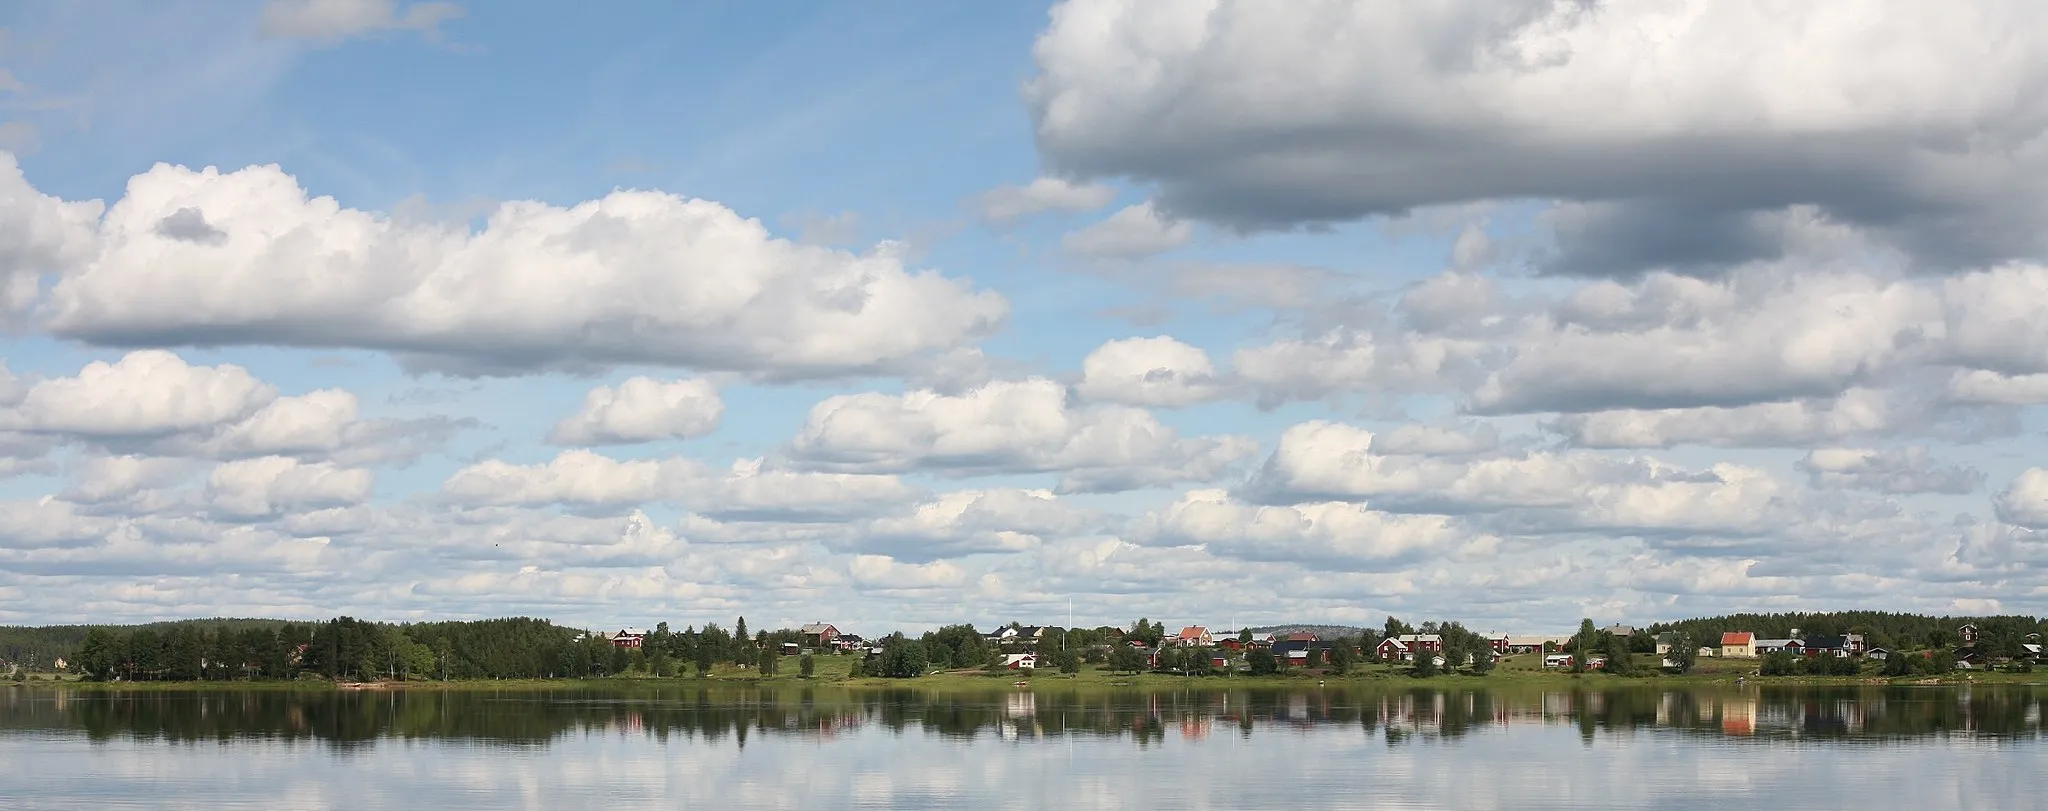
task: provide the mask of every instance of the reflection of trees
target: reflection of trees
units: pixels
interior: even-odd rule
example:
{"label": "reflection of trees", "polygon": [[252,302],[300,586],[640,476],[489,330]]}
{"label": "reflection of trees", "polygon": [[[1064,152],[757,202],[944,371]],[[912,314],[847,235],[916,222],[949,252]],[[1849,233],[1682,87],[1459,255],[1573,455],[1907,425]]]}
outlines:
{"label": "reflection of trees", "polygon": [[1418,739],[1455,739],[1490,728],[1523,725],[1575,726],[1584,740],[1663,729],[1685,734],[1854,742],[1946,735],[2004,738],[2040,738],[2044,690],[2030,687],[1761,687],[1724,689],[1665,689],[1647,685],[1604,689],[1272,689],[1072,692],[993,689],[984,692],[930,691],[908,687],[863,691],[810,685],[783,689],[698,686],[665,686],[603,691],[434,691],[45,693],[17,690],[0,693],[0,729],[76,730],[98,741],[119,737],[188,743],[243,738],[319,741],[342,749],[382,738],[465,740],[496,745],[542,745],[562,735],[603,733],[746,743],[750,735],[832,738],[857,728],[955,738],[990,736],[1009,741],[1064,736],[1127,738],[1142,747],[1158,745],[1169,735],[1196,741],[1235,728],[1244,737],[1265,728],[1350,726],[1395,745]]}

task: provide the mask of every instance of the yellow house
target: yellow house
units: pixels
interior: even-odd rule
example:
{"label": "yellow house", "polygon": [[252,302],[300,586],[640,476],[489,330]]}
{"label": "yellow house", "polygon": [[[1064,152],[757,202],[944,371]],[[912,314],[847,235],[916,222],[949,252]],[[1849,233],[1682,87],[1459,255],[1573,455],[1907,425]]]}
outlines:
{"label": "yellow house", "polygon": [[1735,658],[1756,658],[1754,634],[1750,632],[1727,632],[1722,635],[1720,656]]}

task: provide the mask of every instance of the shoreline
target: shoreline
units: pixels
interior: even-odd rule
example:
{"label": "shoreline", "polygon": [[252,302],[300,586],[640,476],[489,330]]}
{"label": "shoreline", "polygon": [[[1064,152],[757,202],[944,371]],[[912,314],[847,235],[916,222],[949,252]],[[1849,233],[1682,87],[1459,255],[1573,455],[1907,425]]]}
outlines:
{"label": "shoreline", "polygon": [[2048,674],[1961,673],[1943,677],[1853,677],[1831,676],[1744,677],[1728,674],[1661,674],[1639,677],[1519,671],[1498,672],[1487,675],[1451,674],[1420,678],[1393,672],[1373,672],[1342,675],[1194,676],[1154,673],[1128,675],[1094,671],[1077,675],[1051,674],[1020,676],[1013,671],[994,676],[977,670],[935,672],[911,679],[782,676],[768,677],[726,675],[669,677],[637,676],[589,679],[470,679],[356,682],[307,679],[288,681],[178,681],[100,682],[77,680],[41,680],[6,683],[25,690],[87,692],[338,692],[620,690],[658,688],[836,688],[854,690],[907,690],[957,692],[1068,691],[1124,691],[1268,689],[1471,689],[1562,688],[1599,690],[1662,687],[1677,688],[1983,686],[2048,686]]}

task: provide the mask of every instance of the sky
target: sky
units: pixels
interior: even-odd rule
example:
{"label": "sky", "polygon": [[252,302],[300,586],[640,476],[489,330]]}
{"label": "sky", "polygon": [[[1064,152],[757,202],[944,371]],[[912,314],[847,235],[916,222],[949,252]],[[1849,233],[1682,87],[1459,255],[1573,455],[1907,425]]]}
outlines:
{"label": "sky", "polygon": [[332,0],[83,2],[0,8],[0,275],[0,623],[119,622],[209,616],[412,619],[536,615],[582,626],[833,623],[866,634],[964,623],[1379,624],[1386,615],[1526,633],[1744,611],[2048,612],[2048,111],[2048,29],[2018,0],[1787,5],[1759,0],[1453,0],[1408,4],[1192,2],[674,4]]}

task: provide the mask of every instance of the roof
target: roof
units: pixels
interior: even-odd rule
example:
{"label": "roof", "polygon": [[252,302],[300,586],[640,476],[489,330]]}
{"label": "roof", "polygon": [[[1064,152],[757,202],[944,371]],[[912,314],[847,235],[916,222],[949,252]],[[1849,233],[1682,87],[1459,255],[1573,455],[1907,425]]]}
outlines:
{"label": "roof", "polygon": [[815,634],[819,634],[829,630],[836,633],[837,629],[833,626],[829,624],[817,623],[802,626],[801,633],[808,635]]}
{"label": "roof", "polygon": [[1568,638],[1537,635],[1514,635],[1508,637],[1510,646],[1540,646],[1547,643],[1563,643]]}
{"label": "roof", "polygon": [[1820,636],[1807,636],[1803,643],[1803,647],[1809,648],[1833,650],[1838,649],[1846,649],[1848,645],[1848,637],[1844,635]]}
{"label": "roof", "polygon": [[1439,634],[1408,634],[1397,637],[1399,640],[1406,643],[1427,642],[1441,642],[1441,638]]}
{"label": "roof", "polygon": [[1754,635],[1750,632],[1724,632],[1721,639],[1721,644],[1724,646],[1734,645],[1738,646],[1745,645],[1751,645],[1754,641]]}
{"label": "roof", "polygon": [[1309,632],[1295,632],[1287,635],[1285,640],[1292,641],[1314,641],[1319,638],[1313,633]]}
{"label": "roof", "polygon": [[1020,636],[1034,637],[1041,636],[1045,629],[1043,626],[1023,626],[1017,630]]}
{"label": "roof", "polygon": [[1179,639],[1195,639],[1207,634],[1207,630],[1202,626],[1187,626],[1182,629],[1179,634]]}
{"label": "roof", "polygon": [[620,636],[645,636],[649,632],[644,629],[632,628],[628,627],[621,630],[617,635]]}
{"label": "roof", "polygon": [[1400,639],[1395,637],[1389,637],[1381,640],[1381,645],[1393,645],[1396,649],[1405,651],[1409,646]]}
{"label": "roof", "polygon": [[1759,648],[1770,647],[1776,647],[1781,648],[1798,646],[1803,647],[1801,640],[1786,638],[1779,639],[1775,638],[1773,639],[1758,639],[1754,640],[1754,646]]}

